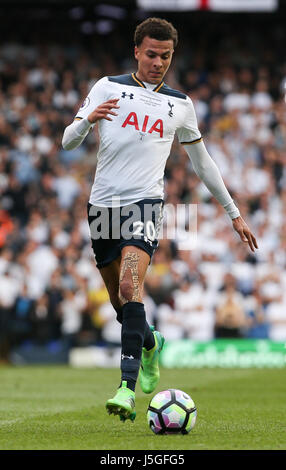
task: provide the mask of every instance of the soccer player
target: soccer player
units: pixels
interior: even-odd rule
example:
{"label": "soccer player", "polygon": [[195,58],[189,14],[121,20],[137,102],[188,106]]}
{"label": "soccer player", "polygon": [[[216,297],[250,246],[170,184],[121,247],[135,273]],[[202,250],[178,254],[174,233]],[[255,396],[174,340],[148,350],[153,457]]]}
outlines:
{"label": "soccer player", "polygon": [[[164,171],[175,133],[191,159],[194,170],[217,200],[225,209],[242,241],[248,244],[252,251],[258,248],[256,240],[244,220],[225,186],[219,171],[206,149],[198,127],[192,100],[181,92],[168,87],[163,80],[170,65],[178,38],[176,28],[164,19],[149,18],[137,26],[134,37],[135,43],[135,55],[138,65],[136,73],[102,78],[95,84],[70,125],[65,129],[62,143],[65,150],[73,149],[80,145],[97,122],[100,139],[96,172],[88,205],[88,214],[92,243],[96,261],[121,327],[122,354],[121,359],[121,382],[116,394],[106,402],[107,412],[119,415],[122,420],[135,418],[135,387],[139,373],[140,386],[145,393],[153,392],[159,381],[159,355],[164,343],[164,337],[146,322],[142,293],[145,275],[153,253],[158,245],[158,232],[162,216]],[[132,224],[127,220],[131,213]]]}

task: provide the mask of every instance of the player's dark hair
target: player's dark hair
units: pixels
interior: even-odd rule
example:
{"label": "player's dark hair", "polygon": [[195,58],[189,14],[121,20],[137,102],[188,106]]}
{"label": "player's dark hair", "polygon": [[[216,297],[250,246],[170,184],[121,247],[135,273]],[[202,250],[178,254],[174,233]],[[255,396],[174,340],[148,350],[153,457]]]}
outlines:
{"label": "player's dark hair", "polygon": [[173,40],[174,47],[176,47],[178,40],[178,32],[171,23],[164,19],[152,17],[145,20],[137,26],[134,35],[134,41],[137,48],[143,42],[144,37],[148,36],[153,39],[161,41],[169,40]]}

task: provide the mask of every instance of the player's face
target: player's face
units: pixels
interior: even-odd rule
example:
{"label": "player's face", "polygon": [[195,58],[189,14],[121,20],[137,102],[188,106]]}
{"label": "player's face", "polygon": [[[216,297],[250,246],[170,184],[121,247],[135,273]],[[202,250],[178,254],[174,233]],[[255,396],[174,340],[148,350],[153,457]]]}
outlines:
{"label": "player's face", "polygon": [[161,82],[171,63],[172,57],[174,51],[173,44],[173,40],[169,40],[161,41],[145,36],[139,47],[135,47],[135,57],[138,62],[138,66],[137,77],[142,81],[154,84],[157,84]]}

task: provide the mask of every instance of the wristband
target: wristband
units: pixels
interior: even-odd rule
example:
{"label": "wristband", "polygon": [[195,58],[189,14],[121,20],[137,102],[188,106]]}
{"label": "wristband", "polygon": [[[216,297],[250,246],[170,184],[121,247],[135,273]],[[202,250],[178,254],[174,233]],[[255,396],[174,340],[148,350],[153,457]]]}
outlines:
{"label": "wristband", "polygon": [[227,204],[223,206],[226,211],[230,217],[232,219],[236,218],[240,216],[240,212],[239,210],[234,203],[233,200]]}

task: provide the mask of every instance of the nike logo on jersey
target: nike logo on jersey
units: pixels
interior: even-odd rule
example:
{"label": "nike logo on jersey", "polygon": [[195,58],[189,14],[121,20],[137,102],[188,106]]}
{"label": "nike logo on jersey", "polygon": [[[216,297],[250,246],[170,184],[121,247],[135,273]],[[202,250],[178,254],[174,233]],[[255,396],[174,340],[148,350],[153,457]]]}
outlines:
{"label": "nike logo on jersey", "polygon": [[144,118],[141,129],[140,130],[137,114],[134,112],[130,112],[129,114],[122,125],[124,129],[127,125],[132,126],[138,131],[140,131],[143,133],[148,133],[152,134],[154,132],[158,132],[160,136],[160,138],[163,138],[163,123],[162,119],[158,119],[151,125],[150,126],[149,120],[149,116],[145,114]]}

